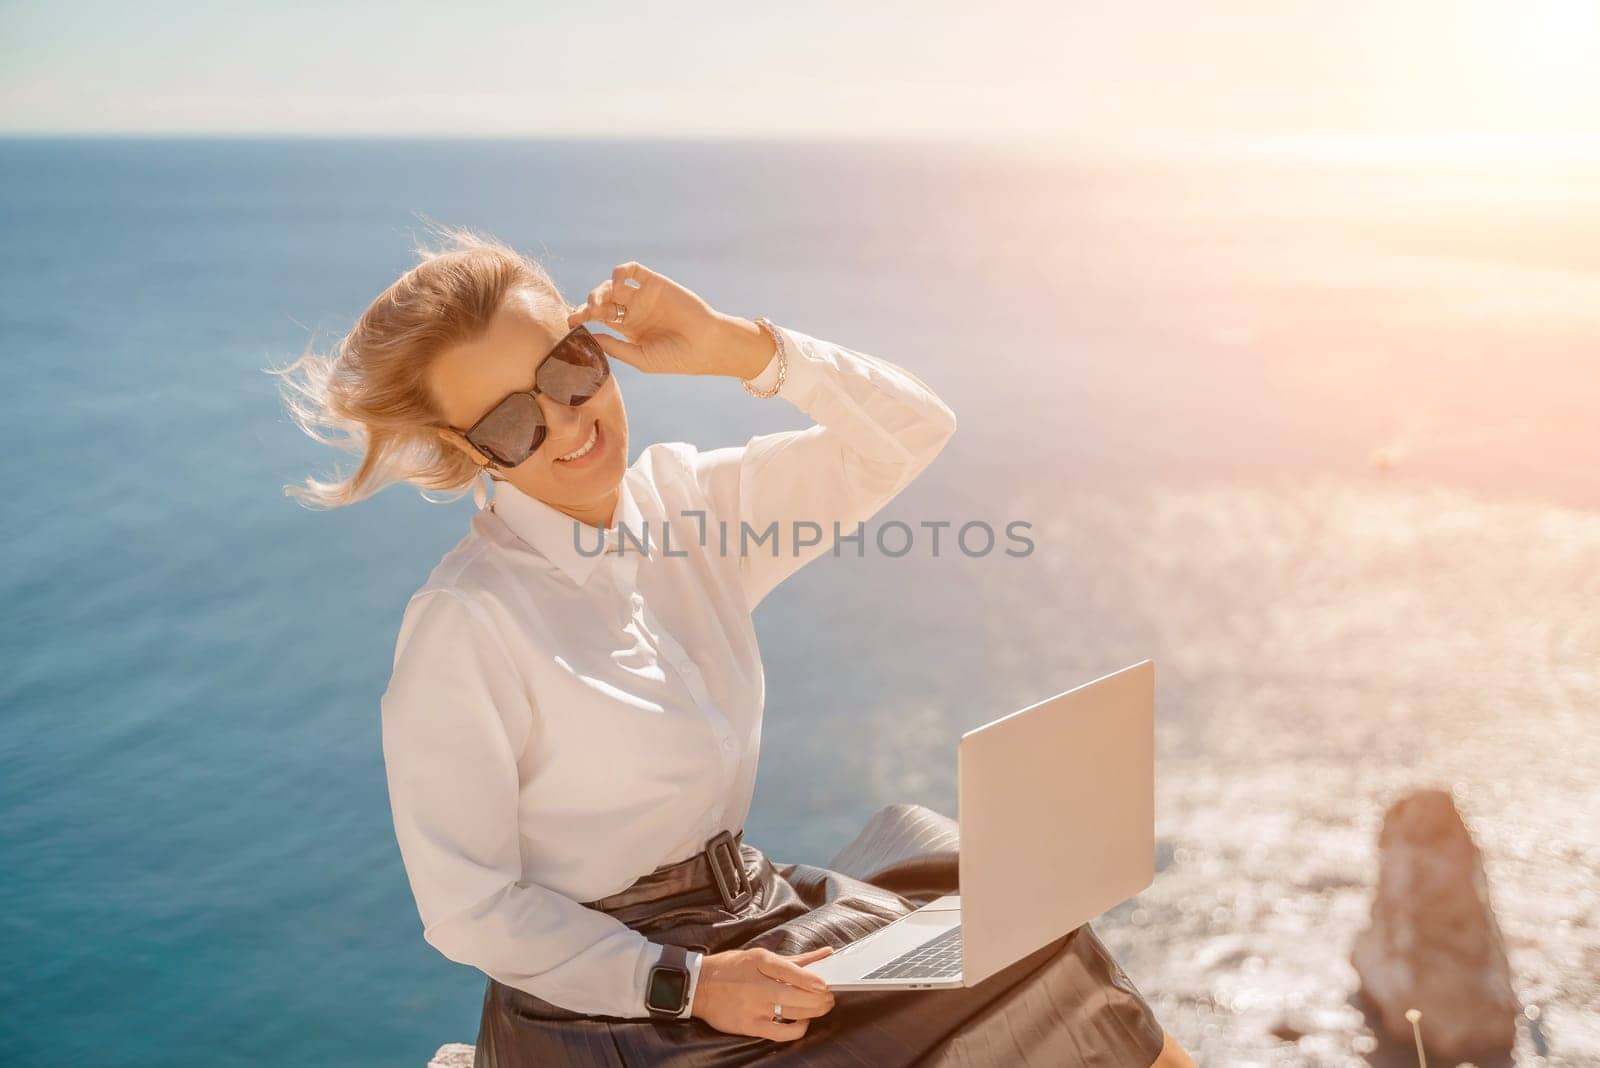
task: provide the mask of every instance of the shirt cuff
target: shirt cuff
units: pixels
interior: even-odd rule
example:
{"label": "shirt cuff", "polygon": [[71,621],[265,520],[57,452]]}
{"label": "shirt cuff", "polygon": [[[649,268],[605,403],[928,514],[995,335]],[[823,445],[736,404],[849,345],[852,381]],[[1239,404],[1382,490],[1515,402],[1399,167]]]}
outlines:
{"label": "shirt cuff", "polygon": [[[835,369],[832,364],[812,352],[804,342],[812,339],[773,323],[774,333],[779,337],[782,351],[787,358],[787,368],[783,384],[775,396],[780,397],[811,415],[809,405],[829,372]],[[766,392],[777,383],[779,354],[776,350],[766,367],[755,378],[747,380],[755,391]]]}
{"label": "shirt cuff", "polygon": [[[768,392],[776,382],[781,347],[774,352],[765,368],[754,378],[746,380],[752,388],[759,392],[764,393]],[[785,343],[792,353],[794,347],[785,339]]]}

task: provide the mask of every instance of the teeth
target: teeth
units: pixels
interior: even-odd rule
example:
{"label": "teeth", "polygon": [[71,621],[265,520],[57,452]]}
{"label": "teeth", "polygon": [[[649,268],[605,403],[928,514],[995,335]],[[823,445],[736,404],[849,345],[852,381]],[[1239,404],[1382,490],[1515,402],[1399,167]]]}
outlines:
{"label": "teeth", "polygon": [[562,461],[569,461],[581,458],[589,452],[595,445],[598,434],[598,423],[591,426],[591,433],[585,444],[573,452],[556,458]]}

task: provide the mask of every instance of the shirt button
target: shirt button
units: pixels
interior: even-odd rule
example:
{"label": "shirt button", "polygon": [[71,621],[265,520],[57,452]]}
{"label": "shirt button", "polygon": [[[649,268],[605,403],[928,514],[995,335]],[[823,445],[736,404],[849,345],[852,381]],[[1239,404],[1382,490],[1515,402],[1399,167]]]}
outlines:
{"label": "shirt button", "polygon": [[729,751],[733,750],[735,746],[734,741],[730,738],[724,738],[722,742],[722,748]]}

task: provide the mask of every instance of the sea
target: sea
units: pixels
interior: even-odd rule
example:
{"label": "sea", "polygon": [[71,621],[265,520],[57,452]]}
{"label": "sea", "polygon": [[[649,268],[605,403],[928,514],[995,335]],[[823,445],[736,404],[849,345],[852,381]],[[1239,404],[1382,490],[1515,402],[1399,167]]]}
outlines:
{"label": "sea", "polygon": [[[283,492],[307,476],[348,470],[354,458],[303,437],[284,412],[270,368],[333,346],[439,223],[483,230],[536,256],[573,301],[632,259],[687,285],[720,312],[773,321],[907,367],[951,404],[960,426],[942,455],[868,526],[900,520],[916,534],[910,552],[824,555],[787,580],[756,611],[768,681],[761,770],[746,836],[776,860],[826,863],[882,804],[914,801],[956,816],[955,743],[961,731],[1149,656],[1157,664],[1157,875],[1152,887],[1094,924],[1171,1033],[1204,1064],[1413,1064],[1362,1008],[1348,951],[1370,908],[1382,812],[1410,789],[1449,789],[1481,848],[1520,1003],[1516,1064],[1600,1063],[1600,163],[1580,159],[1396,160],[1281,154],[1171,157],[973,143],[793,140],[616,141],[36,137],[0,140],[0,473],[6,497],[0,547],[0,1045],[17,1064],[422,1066],[440,1044],[474,1041],[485,978],[427,946],[392,832],[378,716],[403,604],[470,521],[474,504],[398,484],[351,508],[313,512]],[[809,423],[795,407],[752,400],[731,380],[651,375],[618,364],[636,450],[659,439],[717,447]],[[948,531],[1025,522],[1031,552],[962,552]]]}

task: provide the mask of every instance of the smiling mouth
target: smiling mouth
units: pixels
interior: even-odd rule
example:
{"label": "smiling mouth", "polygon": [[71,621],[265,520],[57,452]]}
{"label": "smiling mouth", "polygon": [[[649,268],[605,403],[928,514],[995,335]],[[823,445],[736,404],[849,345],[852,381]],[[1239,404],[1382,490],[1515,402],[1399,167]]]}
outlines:
{"label": "smiling mouth", "polygon": [[591,427],[591,432],[586,442],[572,452],[556,457],[556,461],[569,463],[581,460],[593,452],[597,447],[600,435],[599,424],[597,420]]}

